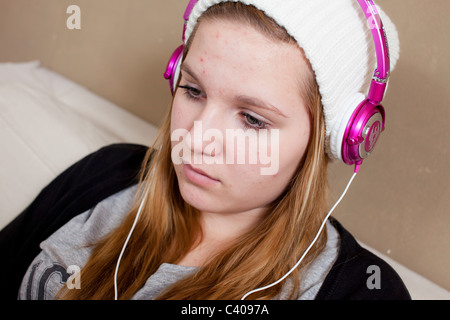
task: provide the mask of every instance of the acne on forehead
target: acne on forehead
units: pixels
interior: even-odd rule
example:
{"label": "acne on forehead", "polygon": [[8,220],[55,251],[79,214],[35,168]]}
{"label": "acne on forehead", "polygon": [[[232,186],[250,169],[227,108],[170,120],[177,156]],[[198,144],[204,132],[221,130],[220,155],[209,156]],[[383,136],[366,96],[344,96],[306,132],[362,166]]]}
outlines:
{"label": "acne on forehead", "polygon": [[[214,21],[202,20],[193,36],[191,49],[196,48],[196,58],[192,57],[188,59],[189,53],[185,60],[192,62],[191,66],[199,65],[197,71],[199,75],[205,75],[203,69],[216,68],[216,64],[220,64],[223,59],[228,59],[227,53],[231,45],[226,43],[227,39],[239,46],[243,42],[251,44],[260,42],[262,46],[267,45],[266,50],[260,49],[264,52],[270,51],[272,57],[277,56],[278,61],[286,61],[295,59],[288,69],[280,69],[275,78],[285,79],[287,74],[292,74],[289,70],[297,70],[292,81],[288,84],[290,88],[289,91],[295,90],[303,101],[303,92],[300,88],[304,87],[305,67],[304,57],[301,50],[297,44],[290,44],[273,40],[269,38],[263,33],[245,24],[232,24],[228,21],[224,21],[212,20]],[[253,63],[242,64],[240,60],[233,60],[237,63],[229,65],[230,70],[238,70],[242,71],[239,75],[240,80],[247,82],[250,76],[257,70],[266,70],[268,65],[264,58],[257,50],[251,49],[245,57]],[[235,47],[233,50],[236,58],[239,54],[239,48]],[[295,52],[287,47],[295,47]],[[201,39],[201,42],[195,41],[196,38]],[[258,77],[258,82],[262,79]],[[211,47],[210,51],[207,46]],[[195,50],[188,50],[192,52]]]}

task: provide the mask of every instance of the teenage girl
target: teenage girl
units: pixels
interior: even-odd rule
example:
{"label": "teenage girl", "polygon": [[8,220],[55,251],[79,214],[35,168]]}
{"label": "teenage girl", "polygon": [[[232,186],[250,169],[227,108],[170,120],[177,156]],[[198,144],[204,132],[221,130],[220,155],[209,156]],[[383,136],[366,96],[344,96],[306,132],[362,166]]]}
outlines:
{"label": "teenage girl", "polygon": [[[379,9],[379,16],[371,1],[343,0],[257,0],[235,1],[202,0],[190,2],[179,64],[174,61],[173,102],[156,142],[151,148],[133,145],[115,145],[104,148],[75,164],[49,185],[19,218],[2,232],[2,246],[14,236],[11,231],[27,227],[34,232],[45,224],[53,226],[51,234],[46,228],[39,250],[15,269],[20,283],[16,283],[20,299],[376,299],[409,299],[408,292],[398,275],[382,260],[360,247],[352,236],[334,218],[328,218],[327,166],[331,158],[355,165],[355,172],[372,148],[384,124],[384,111],[373,96],[382,96],[383,87],[398,58],[399,52],[397,33],[390,19]],[[346,129],[347,122],[354,117],[356,107],[365,99],[381,54],[372,31],[382,22],[389,44],[390,54],[384,53],[388,65],[375,74],[376,84],[371,89],[371,113],[362,136],[347,138],[354,143],[342,146],[342,136],[354,129]],[[366,149],[359,159],[341,152],[359,143]],[[381,278],[369,281],[368,266],[376,266]],[[235,149],[233,140],[246,139],[248,143]],[[17,246],[30,245],[30,240],[22,240]],[[24,221],[39,218],[35,225]],[[265,174],[263,168],[274,169]]]}

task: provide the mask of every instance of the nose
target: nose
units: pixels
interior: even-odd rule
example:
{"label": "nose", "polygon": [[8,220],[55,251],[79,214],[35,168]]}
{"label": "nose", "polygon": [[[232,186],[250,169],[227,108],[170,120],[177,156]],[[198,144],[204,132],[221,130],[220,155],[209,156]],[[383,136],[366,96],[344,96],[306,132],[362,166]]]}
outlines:
{"label": "nose", "polygon": [[212,159],[216,159],[223,154],[223,147],[225,127],[225,120],[224,116],[220,111],[219,106],[209,103],[202,110],[195,118],[189,132],[191,138],[190,144],[190,148],[193,155],[194,163],[209,163]]}

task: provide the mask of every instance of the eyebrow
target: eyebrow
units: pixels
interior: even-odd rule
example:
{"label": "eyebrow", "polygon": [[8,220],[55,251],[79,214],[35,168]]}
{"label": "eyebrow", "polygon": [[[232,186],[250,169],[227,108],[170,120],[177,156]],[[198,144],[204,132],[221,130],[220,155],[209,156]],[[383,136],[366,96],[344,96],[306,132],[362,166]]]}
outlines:
{"label": "eyebrow", "polygon": [[[282,113],[279,109],[272,105],[264,102],[264,101],[258,98],[244,95],[238,95],[234,100],[239,103],[267,110],[275,113],[285,118],[289,118],[286,115]],[[203,84],[201,82],[189,65],[183,62],[180,68],[180,69],[185,72],[196,81],[201,85]]]}
{"label": "eyebrow", "polygon": [[257,108],[261,108],[275,113],[285,118],[289,118],[286,115],[282,113],[279,109],[274,106],[270,104],[268,104],[258,98],[241,95],[242,96],[238,96],[235,100],[240,103],[253,106]]}
{"label": "eyebrow", "polygon": [[183,62],[181,65],[180,70],[185,72],[196,81],[199,82],[200,86],[202,84],[200,80],[196,75],[194,71],[193,71],[189,65]]}

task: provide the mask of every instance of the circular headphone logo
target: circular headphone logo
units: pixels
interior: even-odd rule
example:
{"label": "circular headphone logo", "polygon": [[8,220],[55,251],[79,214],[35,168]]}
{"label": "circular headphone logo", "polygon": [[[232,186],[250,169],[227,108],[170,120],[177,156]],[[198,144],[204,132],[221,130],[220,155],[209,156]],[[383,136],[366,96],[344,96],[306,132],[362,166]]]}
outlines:
{"label": "circular headphone logo", "polygon": [[365,148],[366,152],[371,152],[374,148],[377,141],[382,131],[380,121],[376,121],[370,128],[368,133],[368,137],[365,142]]}

